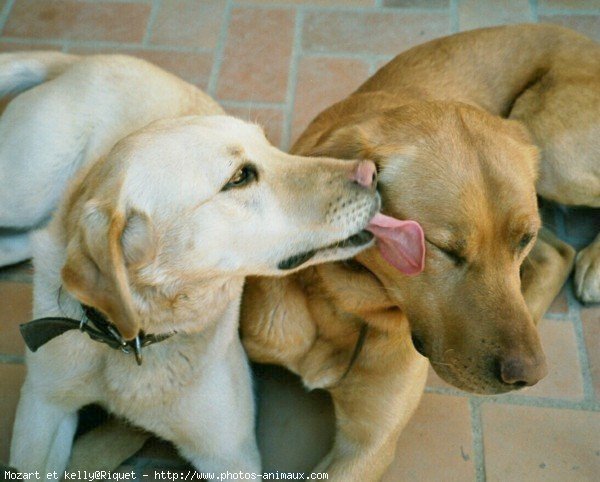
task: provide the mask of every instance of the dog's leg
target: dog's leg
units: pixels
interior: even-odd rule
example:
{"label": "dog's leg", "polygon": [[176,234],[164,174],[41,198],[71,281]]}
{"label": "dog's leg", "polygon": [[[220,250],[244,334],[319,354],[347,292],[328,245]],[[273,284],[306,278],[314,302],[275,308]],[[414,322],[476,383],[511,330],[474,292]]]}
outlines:
{"label": "dog's leg", "polygon": [[103,470],[109,471],[115,470],[126,460],[139,451],[152,435],[129,425],[119,419],[113,418],[106,423],[87,432],[78,438],[74,444],[68,468],[68,472]]}
{"label": "dog's leg", "polygon": [[[193,465],[196,470],[206,473],[230,473],[261,474],[260,458],[253,434],[243,444],[235,444],[231,446],[221,446],[217,452],[207,454],[206,447],[199,448],[194,442],[185,444],[177,443],[176,445],[181,455]],[[196,437],[201,437],[205,439],[208,437],[214,437],[214,433],[207,434],[204,430],[196,432]],[[199,451],[205,452],[199,455]]]}
{"label": "dog's leg", "polygon": [[522,290],[525,300],[535,322],[539,322],[564,284],[571,271],[575,257],[575,250],[569,245],[558,238],[547,228],[542,228],[538,234],[538,238],[533,248],[522,264]]}
{"label": "dog's leg", "polygon": [[255,435],[255,413],[251,385],[250,369],[240,342],[237,338],[224,353],[222,357],[204,365],[202,375],[198,377],[195,384],[177,396],[176,402],[171,405],[167,414],[162,405],[155,406],[149,405],[140,410],[124,415],[137,425],[144,428],[173,443],[184,458],[190,462],[198,471],[219,473],[232,472],[260,473],[260,458]]}
{"label": "dog's leg", "polygon": [[[540,147],[542,153],[536,190],[541,197],[563,204],[600,208],[600,171],[598,167],[598,154],[600,150],[600,111],[597,107],[600,103],[600,83],[582,72],[567,78],[558,77],[549,79],[542,79],[524,92],[514,104],[510,117],[522,121],[533,136],[534,143]],[[600,242],[597,237],[595,242],[578,254],[576,262],[575,286],[577,297],[586,302],[600,302]]]}
{"label": "dog's leg", "polygon": [[[215,370],[211,375],[214,383],[210,383],[210,389],[206,386],[186,400],[181,401],[186,408],[180,413],[181,417],[179,422],[185,425],[187,433],[185,437],[176,437],[172,439],[182,456],[191,462],[197,470],[205,472],[231,472],[260,473],[261,467],[259,453],[254,430],[255,414],[250,382],[250,375],[248,363],[244,360],[244,366],[234,370]],[[192,410],[203,416],[189,417]]]}
{"label": "dog's leg", "polygon": [[[77,424],[77,412],[57,405],[48,401],[44,395],[26,383],[23,388],[20,401],[17,410],[10,454],[10,465],[26,472],[38,471],[45,480],[46,475],[55,471],[60,474],[65,470],[70,454],[73,438]],[[47,480],[57,480],[51,478]]]}
{"label": "dog's leg", "polygon": [[32,257],[32,251],[29,232],[18,232],[0,228],[0,267],[11,265],[24,261]]}
{"label": "dog's leg", "polygon": [[[393,459],[398,435],[411,417],[419,402],[424,389],[427,373],[427,361],[415,353],[411,360],[404,359],[398,366],[382,372],[385,376],[375,376],[370,372],[361,373],[357,370],[353,376],[349,376],[340,386],[330,391],[334,402],[337,428],[333,448],[325,458],[313,469],[314,473],[327,472],[329,476],[328,480],[337,482],[358,481],[378,481]],[[396,380],[390,377],[395,370]]]}
{"label": "dog's leg", "polygon": [[575,292],[579,299],[586,303],[600,303],[600,232],[592,243],[578,253],[576,259],[575,288]]}
{"label": "dog's leg", "polygon": [[[155,433],[161,437],[174,443],[182,457],[191,463],[195,469],[201,472],[223,473],[228,472],[260,473],[260,457],[255,438],[253,413],[238,413],[235,402],[225,403],[219,396],[214,390],[203,392],[204,400],[181,399],[179,408],[172,411],[172,425],[153,427],[154,423],[142,424],[148,429],[153,428]],[[218,390],[226,390],[224,386],[218,386]],[[207,393],[211,394],[207,400]]]}

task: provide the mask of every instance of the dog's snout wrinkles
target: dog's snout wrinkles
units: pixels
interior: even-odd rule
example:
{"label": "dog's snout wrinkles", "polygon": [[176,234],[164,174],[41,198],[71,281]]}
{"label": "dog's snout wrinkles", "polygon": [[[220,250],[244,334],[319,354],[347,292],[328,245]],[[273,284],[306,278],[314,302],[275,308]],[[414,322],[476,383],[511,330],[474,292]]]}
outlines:
{"label": "dog's snout wrinkles", "polygon": [[540,357],[532,358],[516,356],[510,356],[505,358],[500,361],[500,375],[502,382],[510,385],[521,386],[530,386],[534,385],[547,375],[547,365],[543,355]]}
{"label": "dog's snout wrinkles", "polygon": [[375,164],[371,161],[363,160],[358,163],[356,168],[352,175],[352,179],[362,186],[368,188],[375,188],[377,181],[377,173]]}

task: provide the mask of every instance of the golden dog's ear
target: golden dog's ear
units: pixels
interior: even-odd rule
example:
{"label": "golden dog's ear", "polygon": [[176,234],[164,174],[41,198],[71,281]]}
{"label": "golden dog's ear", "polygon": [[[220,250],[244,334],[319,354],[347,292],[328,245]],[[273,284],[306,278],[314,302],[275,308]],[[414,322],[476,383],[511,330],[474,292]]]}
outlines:
{"label": "golden dog's ear", "polygon": [[323,134],[318,140],[316,144],[307,155],[317,157],[331,157],[341,159],[366,159],[375,160],[376,153],[375,148],[377,142],[376,139],[380,137],[378,130],[378,124],[375,119],[370,119],[356,124],[345,125],[340,127],[334,127]]}
{"label": "golden dog's ear", "polygon": [[101,312],[114,324],[125,339],[133,339],[140,332],[140,322],[134,307],[127,267],[138,268],[154,259],[156,246],[152,224],[148,216],[137,211],[127,214],[116,209],[110,213],[96,202],[91,201],[86,204],[77,234],[70,240],[67,249],[67,258],[62,270],[62,279],[66,289],[82,303],[95,308]]}
{"label": "golden dog's ear", "polygon": [[525,125],[520,121],[512,119],[506,119],[502,121],[504,125],[507,129],[509,134],[516,140],[522,143],[527,144],[533,144],[533,139],[529,131]]}
{"label": "golden dog's ear", "polygon": [[536,179],[538,175],[538,170],[540,153],[538,147],[534,144],[534,140],[532,135],[524,124],[517,120],[507,120],[503,120],[503,124],[507,131],[510,137],[520,144],[528,167],[533,179]]}

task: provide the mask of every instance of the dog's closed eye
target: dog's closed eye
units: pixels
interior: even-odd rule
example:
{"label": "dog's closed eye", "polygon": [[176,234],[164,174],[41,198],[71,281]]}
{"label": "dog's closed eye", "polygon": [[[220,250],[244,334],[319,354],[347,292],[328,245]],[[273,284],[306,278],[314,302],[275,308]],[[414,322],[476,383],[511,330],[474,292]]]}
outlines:
{"label": "dog's closed eye", "polygon": [[520,251],[524,249],[528,246],[535,236],[535,234],[533,233],[527,233],[523,235],[519,241],[518,247]]}
{"label": "dog's closed eye", "polygon": [[441,251],[453,261],[456,266],[461,266],[465,264],[467,260],[465,260],[467,259],[456,252],[456,251],[449,249],[438,247]]}
{"label": "dog's closed eye", "polygon": [[223,187],[221,191],[226,191],[231,189],[236,188],[242,187],[247,185],[254,181],[258,180],[258,173],[256,167],[250,164],[248,164],[239,168],[236,172]]}
{"label": "dog's closed eye", "polygon": [[430,240],[426,239],[427,242],[432,245],[444,254],[453,261],[456,266],[460,266],[464,265],[467,261],[465,257],[460,254],[457,250],[450,247],[442,246],[432,242]]}

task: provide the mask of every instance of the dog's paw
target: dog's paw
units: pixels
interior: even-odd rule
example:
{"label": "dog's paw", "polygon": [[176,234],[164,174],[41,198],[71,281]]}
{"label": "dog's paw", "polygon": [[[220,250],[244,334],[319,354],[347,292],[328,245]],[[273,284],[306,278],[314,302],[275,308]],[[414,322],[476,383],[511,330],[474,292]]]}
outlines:
{"label": "dog's paw", "polygon": [[575,292],[577,297],[584,303],[596,303],[600,302],[600,242],[594,242],[589,246],[582,250],[578,253],[576,258],[575,279]]}

